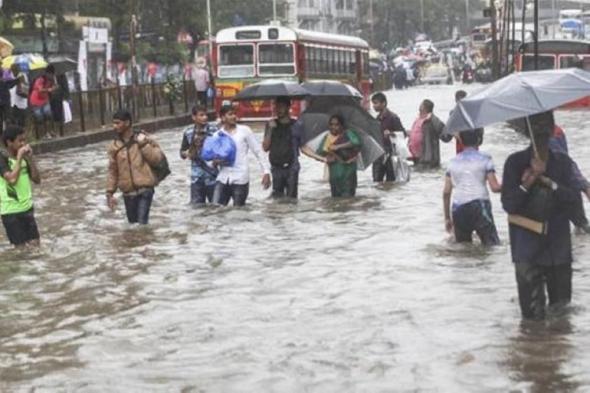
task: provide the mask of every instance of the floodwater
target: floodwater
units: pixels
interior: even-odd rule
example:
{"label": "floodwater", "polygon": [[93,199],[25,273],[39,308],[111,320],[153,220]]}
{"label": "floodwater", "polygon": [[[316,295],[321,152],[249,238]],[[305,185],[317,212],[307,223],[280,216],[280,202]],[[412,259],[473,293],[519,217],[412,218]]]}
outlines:
{"label": "floodwater", "polygon": [[[327,184],[322,181],[323,166],[304,157],[298,204],[270,201],[260,185],[260,171],[252,159],[251,192],[247,208],[188,208],[188,164],[176,158],[181,135],[177,129],[157,134],[169,156],[174,173],[157,190],[149,227],[139,228],[125,224],[122,200],[115,214],[106,209],[104,191],[106,159],[103,144],[40,157],[44,184],[36,188],[36,213],[44,245],[37,251],[13,251],[2,232],[0,239],[0,392],[521,392],[590,392],[590,289],[588,236],[574,235],[574,302],[565,315],[551,315],[545,323],[521,324],[513,268],[510,261],[506,219],[496,194],[491,197],[502,245],[491,250],[451,243],[444,229],[441,198],[444,169],[413,174],[411,183],[383,189],[372,185],[369,170],[360,174],[357,199],[331,201]],[[422,98],[431,98],[440,117],[446,119],[457,85],[389,92],[390,105],[409,128]],[[585,112],[559,112],[556,119],[566,128],[573,157],[590,173],[589,119]],[[492,154],[500,174],[507,154],[525,146],[527,141],[502,126],[487,128],[483,150]],[[444,162],[453,156],[454,145],[442,145]]]}

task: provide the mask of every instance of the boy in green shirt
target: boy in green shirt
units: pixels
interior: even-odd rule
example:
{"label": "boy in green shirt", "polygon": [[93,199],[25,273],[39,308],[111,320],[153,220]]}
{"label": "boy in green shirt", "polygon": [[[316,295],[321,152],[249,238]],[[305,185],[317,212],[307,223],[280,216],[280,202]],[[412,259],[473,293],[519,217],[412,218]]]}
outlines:
{"label": "boy in green shirt", "polygon": [[39,171],[33,157],[32,149],[26,142],[24,129],[19,126],[8,126],[2,135],[2,139],[8,151],[8,157],[0,152],[0,215],[9,240],[16,247],[31,245],[39,245],[39,234],[34,216],[31,180],[36,184],[40,183]]}

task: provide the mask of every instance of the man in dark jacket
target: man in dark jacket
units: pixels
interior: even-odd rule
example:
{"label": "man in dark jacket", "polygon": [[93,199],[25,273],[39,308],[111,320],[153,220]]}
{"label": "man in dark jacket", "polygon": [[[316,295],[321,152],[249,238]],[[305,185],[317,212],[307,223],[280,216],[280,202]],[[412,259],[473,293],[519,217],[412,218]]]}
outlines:
{"label": "man in dark jacket", "polygon": [[[545,315],[546,289],[549,299],[549,306],[558,306],[570,303],[572,287],[572,251],[569,222],[572,213],[571,209],[576,199],[575,183],[572,160],[566,155],[549,150],[549,141],[554,128],[552,112],[546,112],[531,117],[532,131],[538,154],[534,151],[533,146],[509,156],[505,164],[503,173],[502,202],[504,210],[509,214],[509,231],[512,257],[515,267],[521,313],[525,319],[543,319]],[[534,231],[531,223],[541,224]],[[522,220],[533,219],[523,224]]]}
{"label": "man in dark jacket", "polygon": [[373,182],[382,182],[384,181],[391,182],[395,181],[395,174],[391,157],[393,152],[393,148],[390,136],[395,137],[395,131],[401,131],[406,137],[406,132],[399,117],[388,109],[386,96],[381,91],[373,95],[371,99],[373,108],[378,114],[377,118],[380,122],[383,139],[383,143],[385,154],[372,164],[373,176]]}

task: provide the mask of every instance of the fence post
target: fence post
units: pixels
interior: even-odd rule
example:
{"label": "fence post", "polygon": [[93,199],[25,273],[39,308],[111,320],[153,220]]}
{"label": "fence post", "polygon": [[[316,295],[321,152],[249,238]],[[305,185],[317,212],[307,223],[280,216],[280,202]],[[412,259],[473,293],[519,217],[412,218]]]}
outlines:
{"label": "fence post", "polygon": [[81,90],[80,75],[77,71],[75,74],[75,80],[76,88],[78,92],[78,100],[80,119],[80,127],[82,132],[86,131],[85,124],[85,118],[83,100],[83,93]]}
{"label": "fence post", "polygon": [[118,105],[118,109],[121,110],[123,106],[122,105],[122,94],[120,82],[118,76],[117,77],[116,83],[117,93]]}
{"label": "fence post", "polygon": [[99,102],[100,118],[101,122],[101,126],[105,126],[105,108],[104,97],[103,95],[104,91],[101,83],[100,82],[98,86]]}
{"label": "fence post", "polygon": [[174,115],[174,107],[172,94],[169,94],[168,96],[169,108],[170,116]]}
{"label": "fence post", "polygon": [[189,108],[188,99],[187,85],[186,76],[184,72],[183,73],[183,95],[185,107],[185,112],[188,112]]}
{"label": "fence post", "polygon": [[152,102],[153,114],[154,118],[157,118],[157,113],[156,96],[155,81],[153,77],[151,79],[151,86]]}

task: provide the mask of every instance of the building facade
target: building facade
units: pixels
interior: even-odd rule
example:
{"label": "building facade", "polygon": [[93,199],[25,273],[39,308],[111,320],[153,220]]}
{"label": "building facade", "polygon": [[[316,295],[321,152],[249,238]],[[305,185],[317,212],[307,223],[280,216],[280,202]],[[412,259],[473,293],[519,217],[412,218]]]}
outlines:
{"label": "building facade", "polygon": [[329,33],[352,35],[358,35],[359,23],[359,0],[287,0],[286,17],[289,27]]}

